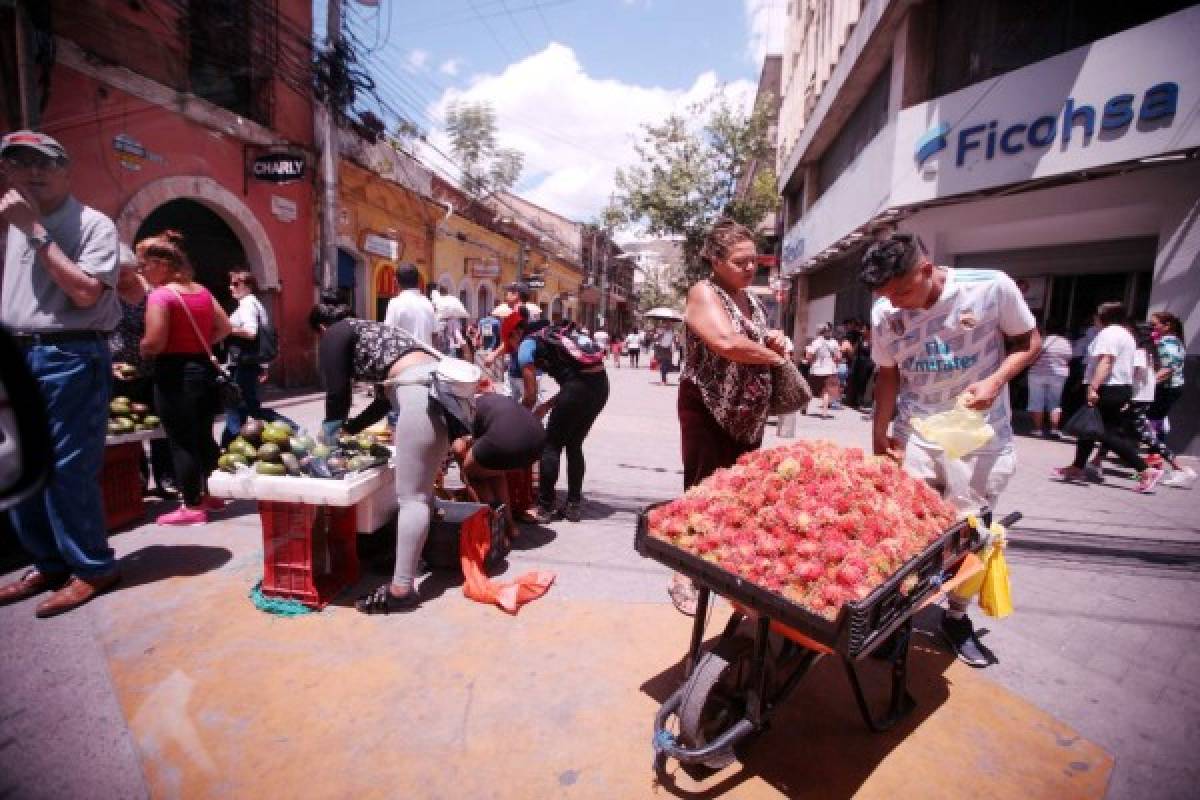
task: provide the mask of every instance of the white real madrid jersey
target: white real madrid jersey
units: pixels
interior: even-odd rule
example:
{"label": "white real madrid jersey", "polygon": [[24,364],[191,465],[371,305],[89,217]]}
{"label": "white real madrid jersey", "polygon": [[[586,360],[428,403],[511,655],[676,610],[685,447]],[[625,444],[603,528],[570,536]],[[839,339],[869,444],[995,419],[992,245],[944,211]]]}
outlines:
{"label": "white real madrid jersey", "polygon": [[[903,439],[914,437],[921,446],[935,447],[911,430],[911,420],[952,409],[966,387],[995,373],[1006,356],[1005,337],[1025,334],[1037,324],[1013,280],[998,270],[947,268],[948,275],[941,296],[930,309],[897,309],[885,298],[878,298],[872,309],[873,344],[871,357],[882,367],[898,367],[900,376],[894,434]],[[1000,451],[1010,446],[1012,435],[1009,393],[1006,385],[986,415],[997,436],[982,451]]]}

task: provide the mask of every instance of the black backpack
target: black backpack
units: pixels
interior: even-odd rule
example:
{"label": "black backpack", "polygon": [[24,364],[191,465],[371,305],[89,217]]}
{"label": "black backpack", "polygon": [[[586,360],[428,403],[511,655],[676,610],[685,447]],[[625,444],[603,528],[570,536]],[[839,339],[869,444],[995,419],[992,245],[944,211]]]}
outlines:
{"label": "black backpack", "polygon": [[603,367],[605,355],[603,350],[597,345],[591,337],[583,335],[572,322],[562,323],[541,322],[534,325],[528,336],[536,342],[539,355],[550,363],[546,364],[546,371],[552,375],[559,370],[575,372]]}

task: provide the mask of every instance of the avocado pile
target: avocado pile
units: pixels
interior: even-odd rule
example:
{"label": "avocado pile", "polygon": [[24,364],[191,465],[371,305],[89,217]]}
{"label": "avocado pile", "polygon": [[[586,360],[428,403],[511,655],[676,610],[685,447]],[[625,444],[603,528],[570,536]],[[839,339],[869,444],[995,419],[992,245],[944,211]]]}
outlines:
{"label": "avocado pile", "polygon": [[251,419],[246,422],[218,459],[218,469],[234,474],[240,467],[251,467],[258,474],[272,476],[306,476],[324,478],[340,478],[348,473],[363,470],[385,463],[390,455],[388,448],[378,443],[374,437],[366,434],[339,437],[336,447],[317,443],[311,436],[299,434],[284,422],[277,421],[265,424],[258,420]]}
{"label": "avocado pile", "polygon": [[114,435],[128,434],[133,432],[153,430],[159,427],[160,419],[156,416],[149,414],[149,409],[146,405],[132,402],[126,397],[119,396],[112,399],[109,405],[109,420],[107,424],[107,435]]}

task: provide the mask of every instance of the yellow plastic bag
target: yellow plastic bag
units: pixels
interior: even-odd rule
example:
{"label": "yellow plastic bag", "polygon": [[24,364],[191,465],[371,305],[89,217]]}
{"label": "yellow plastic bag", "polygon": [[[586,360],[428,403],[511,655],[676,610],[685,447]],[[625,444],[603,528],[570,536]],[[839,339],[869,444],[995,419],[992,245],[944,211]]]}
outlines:
{"label": "yellow plastic bag", "polygon": [[979,594],[979,604],[984,613],[995,618],[1004,618],[1013,612],[1010,581],[1004,553],[1004,529],[997,524],[993,524],[992,529],[997,536],[994,540],[986,562]]}
{"label": "yellow plastic bag", "polygon": [[[986,572],[986,566],[992,551],[990,543],[979,552],[978,557],[985,564],[985,569],[971,576],[949,592],[954,597],[966,601],[976,597],[980,592]],[[971,514],[967,516],[967,524],[972,528],[978,530],[981,524],[975,515]],[[994,523],[993,528],[998,527]]]}
{"label": "yellow plastic bag", "polygon": [[961,396],[953,410],[938,413],[922,419],[912,419],[912,426],[922,438],[941,447],[948,459],[955,460],[960,459],[987,443],[995,436],[995,431],[986,421],[985,415],[981,412],[967,409]]}

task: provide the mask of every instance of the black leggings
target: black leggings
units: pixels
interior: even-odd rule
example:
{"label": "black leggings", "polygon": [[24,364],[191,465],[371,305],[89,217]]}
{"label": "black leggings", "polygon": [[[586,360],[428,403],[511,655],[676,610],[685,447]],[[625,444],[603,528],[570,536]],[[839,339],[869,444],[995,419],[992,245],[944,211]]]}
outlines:
{"label": "black leggings", "polygon": [[[1100,387],[1098,408],[1104,423],[1105,432],[1100,440],[1107,449],[1113,451],[1129,466],[1139,471],[1146,469],[1147,465],[1141,456],[1137,444],[1125,437],[1125,411],[1132,398],[1132,387],[1127,385],[1111,385]],[[1096,443],[1094,439],[1080,438],[1077,443],[1074,466],[1079,469],[1084,469]]]}
{"label": "black leggings", "polygon": [[204,355],[164,355],[157,358],[155,364],[154,390],[155,404],[169,442],[177,481],[186,506],[199,506],[206,491],[206,478],[216,467],[219,449],[212,433],[217,404],[212,367]]}
{"label": "black leggings", "polygon": [[567,455],[567,502],[580,502],[582,493],[582,486],[585,473],[585,462],[582,445],[594,422],[605,405],[609,394],[609,384],[606,373],[601,373],[568,379],[562,384],[547,425],[546,440],[540,462],[539,485],[539,503],[543,509],[553,509],[556,497],[555,488],[559,473],[560,455],[565,447]]}

